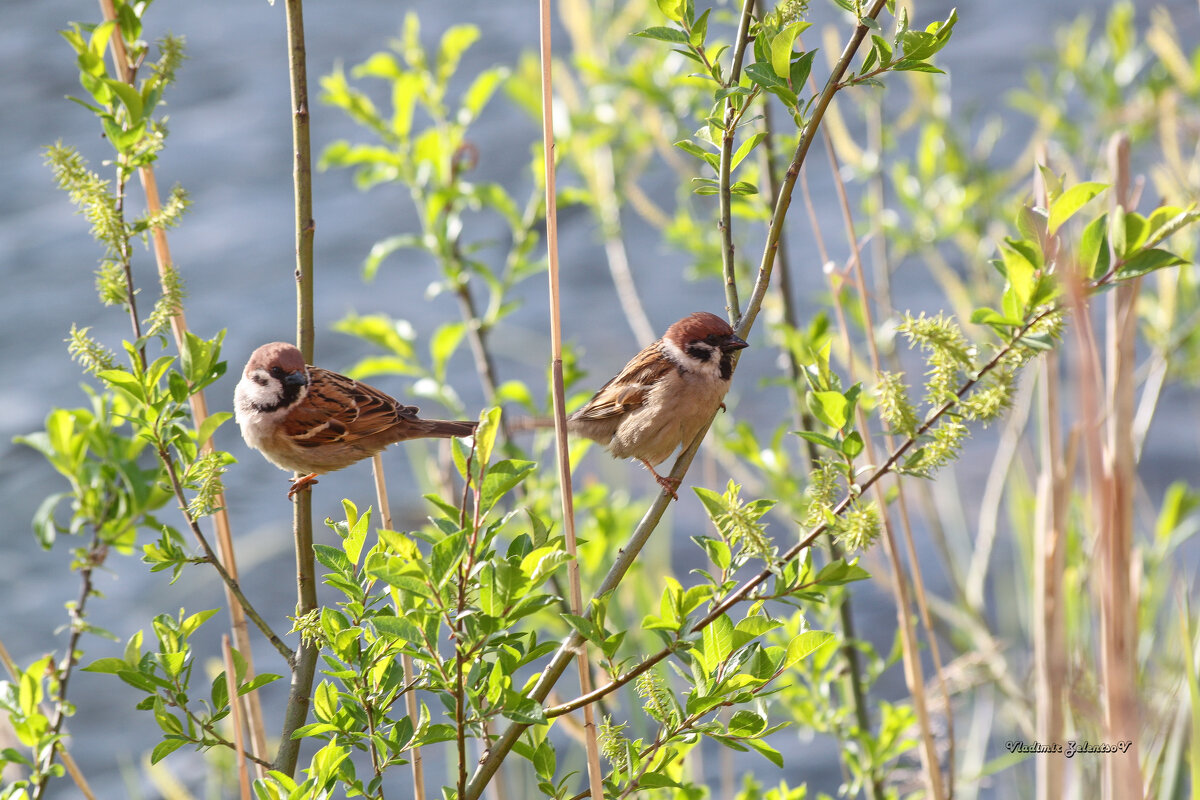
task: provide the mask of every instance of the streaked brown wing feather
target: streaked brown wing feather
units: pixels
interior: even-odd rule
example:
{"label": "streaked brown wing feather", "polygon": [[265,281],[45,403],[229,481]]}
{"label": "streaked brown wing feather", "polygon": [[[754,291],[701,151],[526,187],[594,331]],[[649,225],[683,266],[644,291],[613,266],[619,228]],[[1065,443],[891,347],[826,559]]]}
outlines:
{"label": "streaked brown wing feather", "polygon": [[639,352],[623,369],[619,374],[608,382],[580,409],[571,416],[576,420],[602,420],[622,415],[641,405],[649,391],[673,365],[660,351],[660,342],[656,341]]}
{"label": "streaked brown wing feather", "polygon": [[316,367],[309,367],[310,383],[305,403],[290,415],[287,422],[287,432],[296,444],[306,447],[314,447],[352,442],[384,432],[402,421],[415,421],[418,408],[400,404],[388,395],[372,387],[336,373]]}

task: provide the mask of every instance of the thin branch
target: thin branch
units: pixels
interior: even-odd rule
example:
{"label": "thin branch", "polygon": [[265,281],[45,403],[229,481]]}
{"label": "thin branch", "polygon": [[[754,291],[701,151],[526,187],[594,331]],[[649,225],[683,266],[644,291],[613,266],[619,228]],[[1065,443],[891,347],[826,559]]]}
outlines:
{"label": "thin branch", "polygon": [[[811,116],[805,126],[779,192],[758,273],[745,314],[736,326],[738,335],[744,339],[751,328],[760,308],[770,282],[774,261],[796,180],[823,118],[834,95],[840,87],[840,81],[868,31],[867,25],[860,22],[854,30],[814,106]],[[885,7],[887,0],[873,0],[863,19],[875,19]]]}
{"label": "thin branch", "polygon": [[[311,172],[311,153],[305,43],[302,0],[285,0],[289,57],[294,158],[293,173],[294,178],[297,305],[297,344],[307,363],[314,363],[314,269],[313,250],[315,227],[313,219]],[[302,642],[293,665],[292,678],[279,747],[275,761],[276,768],[290,776],[295,774],[300,742],[291,736],[307,719],[319,650],[315,644]],[[293,528],[297,570],[297,615],[302,618],[317,608],[315,564],[313,546],[312,491],[298,493],[294,509]]]}
{"label": "thin branch", "polygon": [[[63,663],[56,671],[55,679],[58,683],[57,698],[54,705],[54,714],[47,736],[54,739],[38,766],[38,772],[46,776],[62,746],[61,741],[56,738],[60,733],[66,716],[66,701],[68,685],[76,664],[79,640],[84,630],[83,622],[88,599],[94,594],[92,578],[94,568],[102,564],[107,547],[100,541],[98,529],[94,529],[91,542],[87,552],[87,562],[80,570],[80,592],[78,600],[70,610],[71,628]],[[41,800],[49,784],[49,780],[42,780],[37,786],[33,796],[34,800]],[[14,680],[19,680],[18,676],[14,676]]]}
{"label": "thin branch", "polygon": [[[733,239],[731,211],[732,200],[731,181],[733,146],[739,113],[734,104],[741,103],[743,110],[749,102],[749,98],[730,95],[725,98],[724,124],[718,174],[719,216],[718,226],[722,241],[722,259],[727,313],[731,321],[737,322],[741,313],[736,282],[735,249]],[[746,46],[749,40],[749,28],[755,0],[744,0],[727,87],[736,87],[739,83]]]}
{"label": "thin branch", "polygon": [[222,564],[201,530],[197,521],[188,508],[187,500],[173,460],[165,448],[159,445],[158,455],[167,472],[176,501],[179,503],[186,522],[205,554],[205,560],[212,564],[224,582],[229,591],[233,593],[249,617],[285,660],[291,665],[294,657],[293,651],[278,637],[245,596],[237,580],[232,577]]}

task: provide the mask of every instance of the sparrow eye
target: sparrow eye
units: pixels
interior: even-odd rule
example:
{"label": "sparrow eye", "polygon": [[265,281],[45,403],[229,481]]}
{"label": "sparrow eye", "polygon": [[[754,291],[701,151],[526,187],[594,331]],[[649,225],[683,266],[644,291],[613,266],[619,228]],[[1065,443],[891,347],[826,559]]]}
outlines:
{"label": "sparrow eye", "polygon": [[285,371],[279,366],[273,366],[269,371],[271,376],[277,379],[282,380],[285,376]]}
{"label": "sparrow eye", "polygon": [[705,342],[710,345],[715,346],[719,343],[719,336],[715,334],[710,334],[705,337]]}

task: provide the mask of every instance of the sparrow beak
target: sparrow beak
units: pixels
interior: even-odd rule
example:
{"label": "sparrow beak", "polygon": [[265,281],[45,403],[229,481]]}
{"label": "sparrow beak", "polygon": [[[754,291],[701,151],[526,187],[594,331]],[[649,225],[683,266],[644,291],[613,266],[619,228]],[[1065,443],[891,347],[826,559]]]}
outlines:
{"label": "sparrow beak", "polygon": [[283,379],[283,383],[290,385],[298,385],[302,386],[308,384],[308,378],[305,371],[297,371],[289,374]]}
{"label": "sparrow beak", "polygon": [[730,351],[739,350],[748,347],[748,343],[736,335],[730,335],[721,346],[721,351]]}

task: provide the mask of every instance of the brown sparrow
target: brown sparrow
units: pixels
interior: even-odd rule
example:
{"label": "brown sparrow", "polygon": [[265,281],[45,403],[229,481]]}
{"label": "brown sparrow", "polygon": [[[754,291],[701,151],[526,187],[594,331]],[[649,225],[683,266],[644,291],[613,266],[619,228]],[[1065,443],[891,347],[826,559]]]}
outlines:
{"label": "brown sparrow", "polygon": [[378,453],[392,443],[417,438],[463,437],[472,435],[478,423],[470,421],[419,420],[416,407],[404,405],[383,392],[335,372],[307,365],[298,349],[289,343],[276,342],[260,346],[250,357],[235,391],[235,416],[245,442],[281,469],[305,474],[292,483],[288,498],[316,483],[318,475],[343,468]]}
{"label": "brown sparrow", "polygon": [[568,430],[603,444],[615,458],[636,458],[650,470],[659,484],[677,500],[678,480],[659,475],[653,468],[679,447],[686,447],[723,404],[733,370],[734,352],[748,346],[723,319],[708,312],[696,312],[670,325],[663,337],[644,348],[582,407],[568,418]]}

